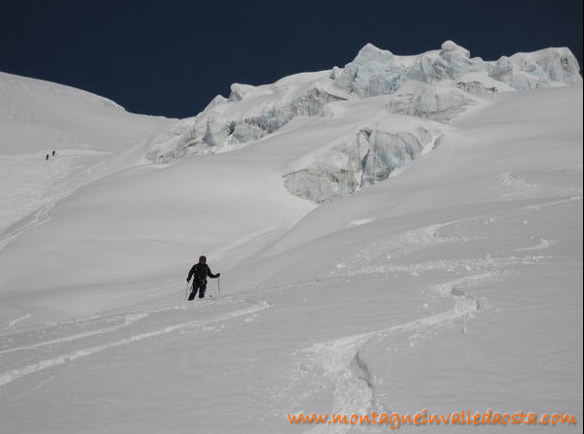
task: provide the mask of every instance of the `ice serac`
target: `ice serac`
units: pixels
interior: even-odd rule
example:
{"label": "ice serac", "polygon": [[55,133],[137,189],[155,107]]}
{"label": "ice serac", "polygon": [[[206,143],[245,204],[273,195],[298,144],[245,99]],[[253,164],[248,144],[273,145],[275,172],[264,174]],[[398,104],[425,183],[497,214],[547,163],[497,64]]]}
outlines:
{"label": "ice serac", "polygon": [[[578,62],[568,48],[550,48],[530,53],[518,53],[510,57],[504,56],[496,61],[485,61],[479,57],[471,59],[470,52],[452,41],[447,41],[442,44],[441,49],[427,52],[417,56],[398,56],[369,44],[362,49],[354,60],[346,65],[343,69],[335,68],[331,74],[334,81],[334,85],[359,97],[366,97],[396,93],[409,79],[431,84],[443,84],[450,85],[449,81],[460,81],[462,89],[472,76],[475,92],[481,88],[478,84],[484,81],[489,84],[489,78],[508,85],[512,88],[520,90],[561,85],[576,85],[582,83]],[[484,85],[486,92],[492,91],[493,86]]]}
{"label": "ice serac", "polygon": [[579,66],[576,59],[568,48],[549,48],[530,53],[518,53],[509,57],[503,56],[497,62],[489,64],[489,76],[499,81],[507,83],[512,87],[519,90],[550,87],[555,84],[576,85],[582,84],[582,78],[579,72]]}
{"label": "ice serac", "polygon": [[349,195],[361,188],[387,179],[394,170],[404,166],[421,155],[431,150],[438,145],[442,132],[429,124],[422,121],[399,128],[382,121],[375,126],[358,128],[337,139],[335,144],[318,155],[304,168],[284,175],[285,186],[291,193],[318,203],[324,202],[339,196]]}
{"label": "ice serac", "polygon": [[400,87],[405,77],[404,76],[407,70],[390,51],[382,50],[371,44],[367,44],[361,49],[356,57],[353,61],[346,65],[342,71],[337,70],[333,71],[334,85],[350,93],[352,93],[362,98],[393,93]]}
{"label": "ice serac", "polygon": [[463,90],[466,86],[461,88],[461,84],[454,87],[433,86],[428,84],[410,81],[397,92],[389,97],[386,107],[391,113],[399,113],[421,118],[430,119],[442,122],[447,122],[453,119],[458,115],[464,112],[468,106],[479,103],[480,99]]}
{"label": "ice serac", "polygon": [[328,71],[319,73],[299,74],[281,80],[271,85],[255,86],[233,83],[229,98],[218,96],[200,113],[195,117],[179,121],[151,139],[149,145],[148,158],[157,162],[168,162],[189,154],[203,154],[229,151],[258,140],[276,131],[298,116],[320,116],[327,103],[346,100],[348,96],[331,86],[327,77]]}
{"label": "ice serac", "polygon": [[479,107],[488,101],[486,95],[498,92],[582,84],[577,61],[567,48],[549,49],[502,58],[492,63],[479,58],[472,58],[468,50],[451,41],[445,41],[440,50],[430,51],[417,56],[398,56],[369,44],[360,50],[355,59],[343,68],[334,67],[330,74],[331,84],[358,99],[386,96],[384,123],[403,123],[402,128],[362,127],[341,145],[330,147],[303,169],[284,174],[285,184],[290,192],[318,203],[352,193],[361,188],[386,179],[398,168],[405,166],[438,144],[444,129],[431,124],[405,126],[404,121],[391,115],[405,115],[420,119],[447,124],[473,107]]}
{"label": "ice serac", "polygon": [[434,83],[446,80],[452,80],[461,78],[465,73],[473,71],[483,71],[484,66],[480,59],[475,60],[470,58],[470,52],[451,41],[447,41],[442,44],[440,52],[429,52],[422,55],[417,59],[407,73],[409,79],[417,80],[429,83]]}
{"label": "ice serac", "polygon": [[[577,61],[568,48],[550,48],[530,53],[520,53],[493,61],[486,61],[479,57],[471,57],[470,51],[452,41],[445,41],[439,49],[412,56],[401,56],[367,43],[344,68],[335,67],[328,71],[292,75],[269,85],[256,86],[234,83],[228,98],[218,96],[197,116],[179,121],[151,138],[147,155],[153,162],[170,162],[188,155],[227,152],[267,139],[298,117],[319,117],[324,119],[322,128],[340,128],[334,140],[321,139],[314,141],[311,158],[300,158],[304,163],[282,173],[284,184],[291,193],[318,203],[340,196],[350,194],[363,187],[385,179],[396,169],[414,160],[444,129],[431,123],[448,124],[462,114],[489,101],[488,95],[493,93],[583,84]],[[383,98],[371,104],[378,110],[369,114],[384,124],[393,122],[399,124],[383,129],[355,112],[361,108],[352,102]],[[367,161],[361,144],[364,139],[372,148],[384,152]],[[404,117],[418,119],[419,123],[403,122]],[[295,123],[289,128],[302,128],[302,123]],[[373,160],[376,174],[370,173]]]}

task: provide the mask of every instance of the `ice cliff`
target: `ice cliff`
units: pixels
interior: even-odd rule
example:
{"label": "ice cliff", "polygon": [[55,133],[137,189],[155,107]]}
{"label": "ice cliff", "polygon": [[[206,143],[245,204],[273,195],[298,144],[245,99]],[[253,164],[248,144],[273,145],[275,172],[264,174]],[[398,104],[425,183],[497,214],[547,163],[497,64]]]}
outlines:
{"label": "ice cliff", "polygon": [[[351,101],[374,98],[379,107],[379,121],[374,126],[365,120],[349,132],[343,132],[334,143],[314,143],[315,149],[324,148],[315,157],[302,159],[304,165],[282,174],[286,188],[292,193],[315,202],[326,201],[336,196],[349,194],[360,188],[385,179],[395,170],[437,145],[442,134],[440,127],[475,105],[481,104],[490,93],[583,84],[577,61],[568,48],[549,48],[530,53],[519,53],[493,61],[485,61],[478,57],[472,58],[469,51],[451,41],[445,41],[440,49],[413,56],[400,56],[368,44],[361,49],[355,58],[343,68],[335,67],[329,71],[292,75],[269,85],[256,86],[234,83],[228,98],[219,95],[197,116],[178,121],[150,139],[146,156],[154,162],[170,162],[188,155],[231,151],[269,137],[296,117],[322,117],[334,121],[336,111],[328,108],[338,106],[345,112],[352,109]],[[406,122],[407,126],[400,126],[396,116],[418,118],[418,123]],[[383,104],[379,105],[379,98],[383,98]]]}

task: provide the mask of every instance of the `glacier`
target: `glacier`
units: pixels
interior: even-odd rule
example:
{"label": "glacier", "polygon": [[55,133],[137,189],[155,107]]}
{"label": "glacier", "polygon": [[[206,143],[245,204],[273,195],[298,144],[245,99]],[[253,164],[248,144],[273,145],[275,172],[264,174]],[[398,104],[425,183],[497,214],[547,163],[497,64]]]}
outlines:
{"label": "glacier", "polygon": [[[328,71],[298,74],[286,77],[272,84],[257,86],[234,83],[227,98],[218,94],[199,115],[177,121],[151,137],[147,145],[146,158],[155,163],[168,164],[187,156],[233,151],[258,142],[280,131],[295,118],[321,117],[333,123],[354,107],[353,101],[382,98],[382,103],[377,103],[376,124],[371,124],[371,113],[332,142],[313,143],[314,149],[324,149],[313,158],[304,158],[305,166],[282,172],[283,183],[290,193],[317,203],[352,193],[361,188],[386,179],[397,169],[413,161],[432,145],[452,121],[472,109],[490,103],[490,95],[505,92],[583,84],[577,61],[568,48],[549,48],[530,53],[519,53],[492,61],[485,61],[479,57],[471,57],[470,51],[451,41],[445,41],[440,49],[413,56],[399,56],[370,44],[365,45],[353,60],[342,68],[334,67]],[[403,115],[421,120],[409,129],[402,127],[380,128],[379,123],[390,124],[403,121]]]}
{"label": "glacier", "polygon": [[284,175],[284,184],[291,193],[317,203],[321,203],[339,196],[349,195],[361,188],[389,178],[392,172],[414,160],[417,156],[438,146],[442,132],[438,129],[428,130],[426,125],[408,128],[394,128],[390,125],[379,125],[375,128],[365,127],[352,131],[341,137],[335,145],[318,155],[311,164],[304,168]]}

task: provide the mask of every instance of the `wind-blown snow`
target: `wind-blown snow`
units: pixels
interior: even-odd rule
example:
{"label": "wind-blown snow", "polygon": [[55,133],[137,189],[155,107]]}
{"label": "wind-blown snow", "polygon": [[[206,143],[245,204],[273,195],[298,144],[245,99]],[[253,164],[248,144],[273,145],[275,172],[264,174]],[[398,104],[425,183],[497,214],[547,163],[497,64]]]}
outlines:
{"label": "wind-blown snow", "polygon": [[[372,63],[378,55],[388,80],[364,81],[344,90],[333,84],[347,69],[293,76],[265,86],[233,85],[231,98],[218,98],[200,115],[168,124],[162,119],[141,119],[134,142],[119,141],[114,149],[103,149],[98,135],[89,148],[75,147],[46,162],[28,150],[3,152],[0,177],[28,179],[28,204],[0,234],[0,422],[2,432],[48,433],[149,432],[317,432],[386,431],[390,427],[345,425],[290,426],[287,414],[309,413],[446,413],[459,410],[575,414],[580,424],[554,428],[579,433],[582,416],[582,87],[563,65],[561,50],[547,50],[512,58],[512,71],[521,56],[545,72],[550,87],[512,91],[513,77],[501,82],[490,76],[491,64],[470,58],[462,48],[445,43],[441,51],[410,57],[390,55],[369,45],[365,50]],[[221,282],[209,280],[208,299],[184,302],[187,272],[197,256],[207,254],[212,271],[221,273]],[[431,80],[406,79],[394,92],[373,96],[367,91],[391,89],[397,64],[409,71],[428,66],[439,74]],[[16,181],[0,184],[2,210],[19,203]],[[65,187],[43,202],[36,194],[48,178]],[[507,426],[512,432],[542,432],[550,426]],[[469,427],[431,426],[432,431],[449,433]],[[516,76],[536,75],[526,63]],[[77,114],[91,124],[93,108]],[[225,137],[221,126],[236,122]],[[147,153],[155,162],[143,165]]]}

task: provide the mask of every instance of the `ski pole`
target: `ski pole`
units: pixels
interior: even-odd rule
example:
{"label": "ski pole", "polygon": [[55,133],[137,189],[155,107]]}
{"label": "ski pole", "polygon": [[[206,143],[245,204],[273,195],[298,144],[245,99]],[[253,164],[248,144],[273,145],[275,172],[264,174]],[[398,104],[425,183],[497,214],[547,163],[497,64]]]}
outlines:
{"label": "ski pole", "polygon": [[189,283],[190,282],[187,282],[185,292],[185,302],[187,299],[188,293]]}

